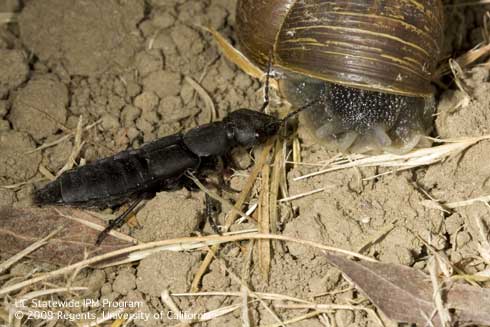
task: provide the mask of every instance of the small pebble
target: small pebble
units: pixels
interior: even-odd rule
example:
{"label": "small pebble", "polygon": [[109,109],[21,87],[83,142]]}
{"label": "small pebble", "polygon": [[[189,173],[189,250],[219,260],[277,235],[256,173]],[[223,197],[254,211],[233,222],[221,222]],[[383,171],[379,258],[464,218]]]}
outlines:
{"label": "small pebble", "polygon": [[53,75],[45,75],[37,79],[30,80],[15,96],[12,107],[9,113],[8,117],[13,126],[17,130],[27,132],[36,140],[42,139],[55,133],[67,120],[68,88]]}
{"label": "small pebble", "polygon": [[181,81],[182,79],[180,74],[168,71],[162,70],[151,73],[143,79],[143,86],[145,91],[152,91],[157,94],[160,98],[164,98],[170,96],[174,96],[179,94],[181,87]]}
{"label": "small pebble", "polygon": [[152,18],[151,21],[152,24],[159,29],[165,29],[174,25],[175,21],[176,20],[174,16],[167,11],[166,10],[162,12],[157,9],[154,13]]}
{"label": "small pebble", "polygon": [[102,119],[101,125],[104,130],[115,130],[119,128],[120,128],[120,126],[119,119],[113,115],[106,113],[108,114],[104,114],[101,119]]}
{"label": "small pebble", "polygon": [[154,71],[159,71],[163,69],[163,57],[161,51],[158,49],[154,49],[149,51],[144,51],[137,54],[136,59],[136,67],[141,76],[145,76]]}
{"label": "small pebble", "polygon": [[335,320],[337,324],[337,326],[342,326],[342,327],[350,325],[354,320],[355,316],[353,312],[349,310],[338,310],[335,314]]}
{"label": "small pebble", "polygon": [[134,81],[128,81],[126,85],[126,90],[127,94],[129,97],[133,97],[137,95],[141,92],[141,86],[137,83]]}
{"label": "small pebble", "polygon": [[0,99],[7,95],[10,90],[15,88],[25,81],[28,77],[29,69],[27,62],[26,56],[22,51],[16,50],[0,49]]}
{"label": "small pebble", "polygon": [[124,125],[124,126],[129,126],[133,125],[134,121],[139,117],[141,113],[140,109],[132,105],[126,105],[122,111],[121,115],[121,119]]}
{"label": "small pebble", "polygon": [[136,97],[133,102],[135,106],[143,110],[143,112],[147,112],[151,111],[156,108],[159,102],[159,99],[157,95],[153,92],[147,92],[145,91]]}
{"label": "small pebble", "polygon": [[471,236],[468,232],[464,231],[461,232],[456,235],[456,243],[457,247],[462,247],[468,244],[471,240]]}
{"label": "small pebble", "polygon": [[129,291],[130,291],[136,288],[136,278],[134,274],[133,273],[129,271],[123,270],[117,276],[112,285],[113,292],[117,292],[123,295],[127,295]]}
{"label": "small pebble", "polygon": [[158,108],[158,112],[161,116],[163,121],[167,123],[177,121],[188,117],[194,113],[192,109],[187,106],[184,106],[180,97],[178,96],[170,96],[162,99]]}
{"label": "small pebble", "polygon": [[140,30],[145,38],[151,37],[155,32],[155,26],[153,25],[152,24],[150,20],[146,20],[142,22],[138,26]]}
{"label": "small pebble", "polygon": [[0,206],[10,206],[13,204],[16,199],[15,192],[11,191],[13,190],[5,189],[1,189],[0,187]]}
{"label": "small pebble", "polygon": [[154,129],[152,124],[143,118],[141,117],[137,119],[136,123],[136,127],[141,131],[145,133],[152,132],[153,130]]}
{"label": "small pebble", "polygon": [[140,134],[140,132],[134,127],[131,127],[127,128],[127,136],[129,140],[130,143],[134,143],[133,142]]}

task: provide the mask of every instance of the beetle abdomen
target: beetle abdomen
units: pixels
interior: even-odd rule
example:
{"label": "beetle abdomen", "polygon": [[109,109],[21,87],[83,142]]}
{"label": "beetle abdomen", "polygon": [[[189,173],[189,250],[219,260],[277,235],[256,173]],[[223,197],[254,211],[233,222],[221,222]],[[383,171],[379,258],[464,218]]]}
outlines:
{"label": "beetle abdomen", "polygon": [[35,193],[34,200],[37,204],[71,205],[79,207],[95,207],[104,208],[118,205],[134,197],[138,197],[143,194],[180,187],[180,179],[187,169],[197,169],[200,163],[199,157],[188,150],[183,143],[179,134],[178,138],[172,137],[171,143],[167,138],[156,141],[160,144],[149,144],[137,150],[130,150],[63,173],[58,179],[50,183]]}

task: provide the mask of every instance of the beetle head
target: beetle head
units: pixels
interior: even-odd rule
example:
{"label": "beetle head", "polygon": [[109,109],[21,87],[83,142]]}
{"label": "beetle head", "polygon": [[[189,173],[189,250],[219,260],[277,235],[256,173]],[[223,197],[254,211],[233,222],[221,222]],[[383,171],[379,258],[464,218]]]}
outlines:
{"label": "beetle head", "polygon": [[248,109],[240,109],[229,114],[225,120],[232,126],[233,136],[234,139],[237,144],[244,147],[250,147],[264,142],[272,136],[276,135],[281,125],[281,120],[269,115],[256,111]]}

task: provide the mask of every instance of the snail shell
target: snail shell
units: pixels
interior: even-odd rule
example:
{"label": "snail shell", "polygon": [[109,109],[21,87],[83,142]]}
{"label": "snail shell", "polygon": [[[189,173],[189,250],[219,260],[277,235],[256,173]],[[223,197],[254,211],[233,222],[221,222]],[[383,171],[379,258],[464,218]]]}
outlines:
{"label": "snail shell", "polygon": [[280,83],[282,93],[295,106],[301,106],[319,98],[322,102],[315,105],[304,114],[307,124],[320,140],[335,141],[342,150],[363,150],[379,149],[402,152],[407,151],[419,143],[420,137],[431,128],[435,105],[431,80],[438,61],[443,35],[443,8],[440,0],[281,0],[276,1],[258,0],[239,0],[237,8],[237,33],[239,45],[246,56],[260,66],[264,67],[272,50],[274,69],[283,72],[285,77]]}

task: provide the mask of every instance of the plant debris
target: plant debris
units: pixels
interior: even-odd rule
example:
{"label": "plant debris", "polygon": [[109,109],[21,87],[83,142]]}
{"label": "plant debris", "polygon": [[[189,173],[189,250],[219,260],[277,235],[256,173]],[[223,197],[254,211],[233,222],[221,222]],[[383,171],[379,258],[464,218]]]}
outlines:
{"label": "plant debris", "polygon": [[65,265],[85,259],[85,255],[91,256],[105,253],[133,245],[130,238],[126,236],[119,237],[109,236],[106,242],[99,247],[95,247],[95,241],[99,233],[103,228],[103,220],[95,217],[84,211],[67,208],[50,208],[46,209],[32,208],[25,208],[21,209],[9,207],[0,207],[0,247],[4,253],[16,254],[21,251],[44,238],[53,231],[53,226],[62,226],[60,230],[36,250],[26,255],[39,261]]}
{"label": "plant debris", "polygon": [[[424,326],[426,325],[441,326],[441,322],[436,312],[436,306],[434,300],[433,285],[429,276],[416,269],[401,265],[376,262],[354,261],[342,256],[326,253],[325,254],[329,262],[333,264],[353,283],[389,318],[399,322],[414,323]],[[443,287],[439,289],[445,301],[444,305],[452,312],[452,321],[460,323],[490,325],[490,311],[481,308],[490,308],[490,290],[472,286],[456,283],[449,280],[441,280]]]}

